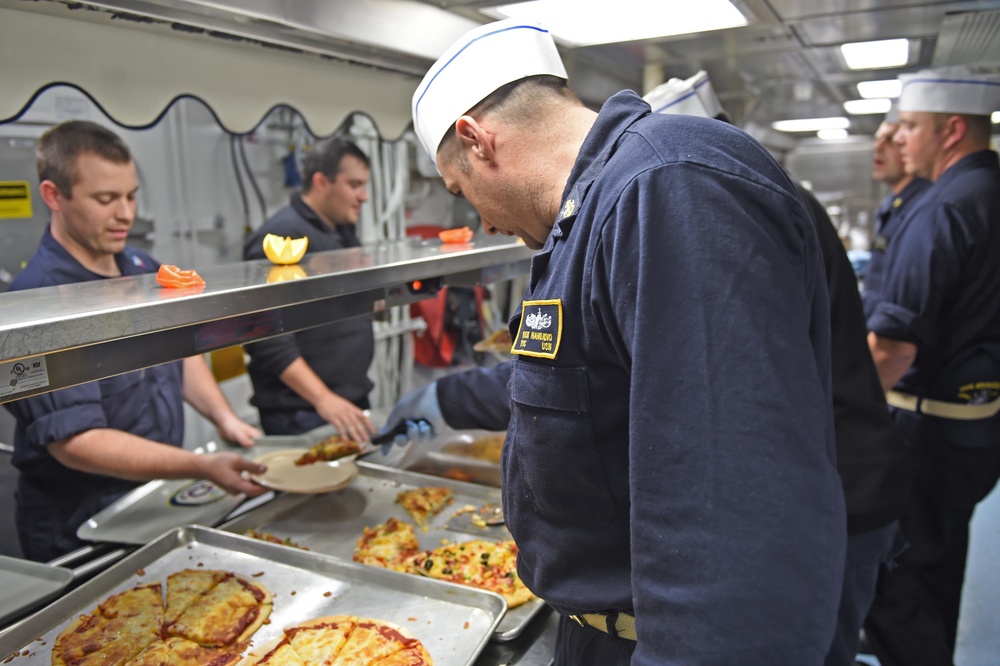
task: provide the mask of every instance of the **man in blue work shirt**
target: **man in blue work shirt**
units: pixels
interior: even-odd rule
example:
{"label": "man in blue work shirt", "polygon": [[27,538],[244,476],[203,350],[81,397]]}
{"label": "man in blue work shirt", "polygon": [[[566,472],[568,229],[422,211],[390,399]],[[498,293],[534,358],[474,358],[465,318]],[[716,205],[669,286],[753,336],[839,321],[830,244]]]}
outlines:
{"label": "man in blue work shirt", "polygon": [[901,76],[900,127],[896,135],[908,171],[934,182],[893,232],[880,298],[868,321],[870,346],[893,416],[913,456],[914,484],[899,524],[909,546],[880,581],[880,590],[866,623],[866,633],[883,666],[952,664],[968,544],[968,527],[976,504],[992,490],[1000,476],[1000,273],[1000,161],[990,148],[991,112],[1000,108],[1000,75],[961,66]]}
{"label": "man in blue work shirt", "polygon": [[[835,465],[830,383],[829,309],[818,243],[806,211],[785,173],[761,146],[733,126],[702,118],[657,115],[630,90],[611,97],[598,113],[588,110],[566,86],[566,73],[549,32],[534,24],[505,21],[480,27],[461,38],[432,67],[413,96],[415,130],[451,192],[475,205],[488,232],[519,236],[536,253],[521,308],[510,324],[515,360],[507,365],[510,421],[502,459],[505,520],[519,548],[518,570],[526,585],[561,613],[555,663],[560,666],[638,664],[821,664],[833,637],[844,563],[845,519],[843,496]],[[422,395],[444,412],[466,396],[437,393]]]}
{"label": "man in blue work shirt", "polygon": [[[369,407],[369,394],[373,387],[368,373],[374,354],[373,326],[371,316],[360,316],[247,345],[251,359],[248,369],[254,388],[252,403],[259,409],[262,428],[268,435],[296,435],[329,423],[341,433],[357,441],[367,441],[375,428],[364,411]],[[290,204],[279,211],[244,241],[244,259],[264,259],[262,240],[268,234],[294,238],[309,237],[307,253],[359,247],[356,228],[362,206],[368,199],[369,159],[353,142],[339,136],[318,143],[303,159],[303,191],[292,195]]]}
{"label": "man in blue work shirt", "polygon": [[889,187],[889,192],[876,210],[874,216],[874,235],[871,245],[871,259],[864,278],[862,300],[866,319],[872,315],[880,297],[880,293],[885,279],[886,257],[892,235],[901,225],[900,221],[907,213],[915,208],[920,197],[931,183],[927,180],[906,172],[900,146],[893,140],[899,128],[898,109],[894,106],[875,132],[873,148],[873,178]]}
{"label": "man in blue work shirt", "polygon": [[[205,478],[232,493],[259,494],[267,489],[242,477],[242,472],[261,473],[266,468],[232,452],[200,456],[181,448],[184,431],[183,399],[214,423],[225,438],[249,447],[259,432],[234,415],[203,358],[199,356],[4,404],[17,420],[12,464],[19,470],[15,516],[22,551],[27,558],[45,562],[84,545],[76,536],[78,526],[141,482],[158,478]],[[39,142],[37,162],[41,196],[51,211],[50,221],[36,253],[10,286],[10,291],[157,272],[159,265],[150,255],[126,245],[127,234],[134,220],[138,182],[130,151],[117,135],[96,123],[72,120],[45,131]]]}

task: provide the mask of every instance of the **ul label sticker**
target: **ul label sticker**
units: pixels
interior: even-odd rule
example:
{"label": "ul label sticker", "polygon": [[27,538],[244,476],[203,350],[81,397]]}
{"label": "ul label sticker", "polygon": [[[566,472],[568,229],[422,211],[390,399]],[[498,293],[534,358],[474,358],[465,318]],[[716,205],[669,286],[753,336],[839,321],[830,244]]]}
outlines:
{"label": "ul label sticker", "polygon": [[11,362],[0,363],[0,398],[6,397],[31,390],[48,386],[50,382],[44,357],[40,356]]}

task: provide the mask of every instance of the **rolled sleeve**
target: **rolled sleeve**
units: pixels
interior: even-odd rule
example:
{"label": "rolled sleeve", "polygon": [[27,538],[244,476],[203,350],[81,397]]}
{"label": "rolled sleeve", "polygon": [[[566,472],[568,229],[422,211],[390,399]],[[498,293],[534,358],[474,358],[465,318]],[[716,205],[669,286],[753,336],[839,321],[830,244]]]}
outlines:
{"label": "rolled sleeve", "polygon": [[33,447],[43,447],[94,428],[107,428],[108,424],[101,402],[101,392],[96,382],[15,401],[6,406],[20,423],[27,424],[25,431],[26,442]]}
{"label": "rolled sleeve", "polygon": [[868,329],[881,337],[918,344],[933,344],[934,336],[934,327],[917,313],[900,305],[888,302],[880,302],[868,320]]}

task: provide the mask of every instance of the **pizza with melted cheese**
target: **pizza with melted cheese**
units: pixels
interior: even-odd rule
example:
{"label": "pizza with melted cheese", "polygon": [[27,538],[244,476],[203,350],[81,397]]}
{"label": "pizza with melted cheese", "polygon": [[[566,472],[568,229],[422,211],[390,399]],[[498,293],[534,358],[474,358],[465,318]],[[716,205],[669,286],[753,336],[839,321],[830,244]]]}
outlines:
{"label": "pizza with melted cheese", "polygon": [[165,640],[159,640],[149,645],[134,659],[128,662],[128,666],[227,666],[234,663],[238,660],[242,645],[226,648],[206,648],[184,638],[172,637]]}
{"label": "pizza with melted cheese", "polygon": [[420,544],[415,534],[413,526],[391,516],[385,523],[377,525],[373,528],[365,527],[362,536],[358,539],[353,559],[361,563],[398,571],[406,571],[405,559],[420,550]]}
{"label": "pizza with melted cheese", "polygon": [[510,609],[536,598],[517,575],[517,547],[512,540],[498,541],[474,540],[468,542],[447,544],[429,551],[422,551],[410,556],[405,563],[407,571],[413,573],[498,593],[505,598]]}
{"label": "pizza with melted cheese", "polygon": [[332,461],[359,453],[361,449],[357,442],[337,435],[333,435],[322,440],[311,447],[294,462],[297,467],[326,461]]}
{"label": "pizza with melted cheese", "polygon": [[423,531],[427,531],[430,518],[439,513],[448,505],[453,502],[452,490],[447,487],[438,487],[429,486],[410,489],[400,492],[397,496],[396,500],[419,525]]}
{"label": "pizza with melted cheese", "polygon": [[246,639],[260,627],[270,614],[272,603],[271,595],[262,585],[233,574],[228,574],[226,578],[202,595],[173,621],[164,626],[165,635],[186,637],[203,646],[215,647],[229,645]]}
{"label": "pizza with melted cheese", "polygon": [[281,639],[266,651],[261,659],[254,661],[252,654],[240,664],[240,666],[252,664],[263,666],[307,666],[307,664],[297,653],[291,645],[287,638]]}
{"label": "pizza with melted cheese", "polygon": [[168,576],[167,583],[165,622],[169,624],[175,621],[181,614],[204,594],[213,588],[230,575],[223,571],[199,569],[189,569],[174,573]]}
{"label": "pizza with melted cheese", "polygon": [[225,666],[236,662],[246,640],[266,621],[271,609],[271,595],[262,585],[229,572],[210,570],[187,570],[168,575],[165,605],[162,583],[140,584],[131,589],[106,597],[91,613],[74,618],[60,633],[52,645],[51,661],[54,666],[195,666]]}
{"label": "pizza with melted cheese", "polygon": [[347,615],[322,617],[285,628],[282,636],[271,643],[253,650],[240,662],[241,666],[433,666],[433,660],[421,642],[402,628],[382,620]]}
{"label": "pizza with melted cheese", "polygon": [[88,615],[77,616],[57,637],[53,646],[52,659],[53,666],[76,666],[86,664],[102,664],[115,665],[124,663],[142,651],[146,646],[159,638],[163,620],[162,586],[158,583],[144,585],[110,596],[101,603]]}

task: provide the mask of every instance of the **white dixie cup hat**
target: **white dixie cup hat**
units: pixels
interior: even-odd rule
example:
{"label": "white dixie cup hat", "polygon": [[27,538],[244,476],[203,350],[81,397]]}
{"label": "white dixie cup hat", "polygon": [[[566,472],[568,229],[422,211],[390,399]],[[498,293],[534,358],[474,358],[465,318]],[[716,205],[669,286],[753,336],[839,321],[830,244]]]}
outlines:
{"label": "white dixie cup hat", "polygon": [[523,20],[507,19],[478,27],[463,35],[433,64],[412,97],[412,116],[416,135],[436,166],[436,153],[441,142],[455,121],[500,87],[530,76],[550,74],[567,80],[567,74],[551,34],[539,24]]}
{"label": "white dixie cup hat", "polygon": [[673,78],[655,88],[644,96],[644,100],[649,104],[654,113],[689,115],[715,118],[724,112],[706,72],[702,70],[687,80]]}
{"label": "white dixie cup hat", "polygon": [[897,108],[904,112],[933,112],[987,116],[1000,109],[1000,75],[978,67],[962,65],[920,71],[914,74],[899,75],[902,86]]}

